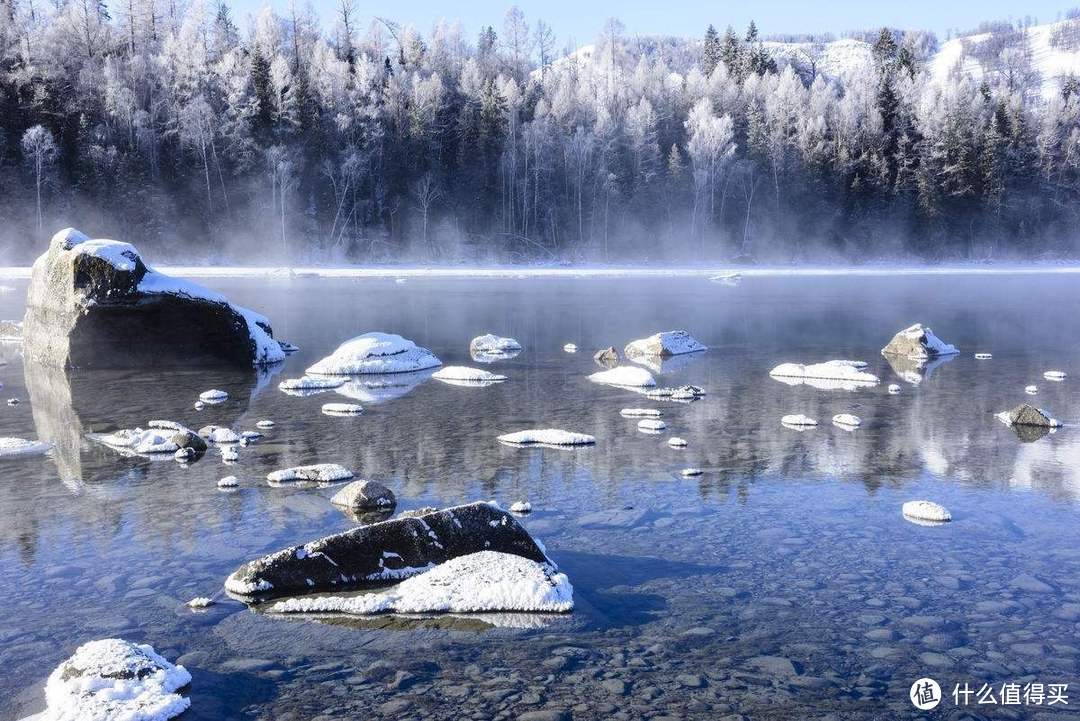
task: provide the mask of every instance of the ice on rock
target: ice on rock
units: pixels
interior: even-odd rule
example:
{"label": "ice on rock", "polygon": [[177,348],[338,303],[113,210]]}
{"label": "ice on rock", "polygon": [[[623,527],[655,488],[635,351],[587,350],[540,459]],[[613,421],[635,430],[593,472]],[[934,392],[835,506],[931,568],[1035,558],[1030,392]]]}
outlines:
{"label": "ice on rock", "polygon": [[580,433],[571,432],[559,429],[533,429],[515,432],[498,436],[497,440],[502,443],[513,445],[537,445],[557,447],[563,447],[587,445],[595,444],[596,440],[593,436]]}
{"label": "ice on rock", "polygon": [[191,682],[191,676],[183,666],[173,664],[157,654],[150,645],[133,643],[120,639],[104,639],[85,643],[51,673],[45,687],[47,709],[42,717],[50,721],[166,721],[179,715],[189,708],[190,700],[176,693]]}
{"label": "ice on rock", "polygon": [[790,414],[782,417],[781,422],[784,426],[805,427],[812,427],[817,425],[817,421],[814,419],[802,414]]}
{"label": "ice on rock", "polygon": [[936,503],[926,500],[917,500],[904,503],[902,507],[902,515],[909,519],[934,523],[944,523],[952,520],[951,513],[944,507]]}
{"label": "ice on rock", "polygon": [[845,413],[834,415],[831,422],[835,425],[851,428],[855,428],[861,425],[861,418],[852,414]]}
{"label": "ice on rock", "polygon": [[650,418],[659,418],[662,416],[662,412],[658,409],[636,408],[625,408],[620,410],[620,415],[629,418],[641,417]]}
{"label": "ice on rock", "polygon": [[687,446],[688,442],[684,439],[680,437],[672,437],[668,439],[667,443],[670,447],[675,448],[683,448]]}
{"label": "ice on rock", "polygon": [[1051,370],[1043,373],[1043,377],[1048,380],[1057,381],[1062,381],[1066,378],[1067,374],[1064,372],[1057,370]]}
{"label": "ice on rock", "polygon": [[634,388],[652,387],[656,385],[654,377],[646,369],[630,366],[618,366],[611,369],[594,373],[587,377],[590,381],[603,384]]}
{"label": "ice on rock", "polygon": [[1025,403],[1010,410],[996,414],[997,418],[1007,425],[1012,426],[1038,426],[1048,428],[1058,428],[1062,426],[1061,422],[1051,416],[1044,410]]}
{"label": "ice on rock", "polygon": [[492,355],[515,355],[522,350],[522,346],[517,340],[507,337],[502,337],[492,334],[486,334],[472,339],[469,348],[471,354]]}
{"label": "ice on rock", "polygon": [[430,351],[398,335],[379,332],[369,332],[351,339],[342,344],[330,355],[308,368],[306,373],[318,375],[356,375],[412,372],[431,368],[441,365],[441,361]]}
{"label": "ice on rock", "polygon": [[944,355],[953,355],[959,352],[955,346],[945,343],[935,335],[929,327],[917,323],[905,329],[899,331],[881,351],[885,355],[896,355],[918,360],[924,360]]}
{"label": "ice on rock", "polygon": [[313,376],[305,375],[299,378],[290,378],[279,383],[278,388],[282,391],[294,395],[307,395],[340,387],[347,382],[347,378],[336,376],[331,377],[323,376]]}
{"label": "ice on rock", "polygon": [[202,402],[209,404],[218,404],[227,400],[229,396],[227,392],[217,389],[212,389],[200,393],[199,398]]}
{"label": "ice on rock", "polygon": [[36,441],[13,437],[0,437],[0,458],[20,456],[42,455],[52,447],[51,443]]}
{"label": "ice on rock", "polygon": [[473,386],[486,386],[507,380],[506,376],[493,373],[485,370],[461,366],[446,366],[431,374],[433,378],[452,385]]}
{"label": "ice on rock", "polygon": [[631,341],[623,350],[627,358],[633,360],[645,357],[668,357],[707,350],[706,346],[702,344],[684,330],[675,330],[656,333],[650,337]]}
{"label": "ice on rock", "polygon": [[323,463],[304,466],[300,466],[274,471],[267,475],[267,480],[274,483],[295,482],[329,482],[352,479],[353,473],[341,465],[329,463]]}
{"label": "ice on rock", "polygon": [[847,360],[831,360],[826,362],[807,365],[792,363],[779,364],[770,371],[770,376],[779,381],[791,385],[806,385],[825,390],[856,390],[877,385],[880,381],[878,377],[864,370],[867,366],[866,362]]}
{"label": "ice on rock", "polygon": [[690,467],[692,468],[686,468],[681,471],[681,475],[685,477],[690,477],[699,476],[703,474],[703,470],[699,468]]}
{"label": "ice on rock", "polygon": [[979,360],[987,360],[992,359],[992,353],[975,353],[975,358]]}
{"label": "ice on rock", "polygon": [[211,597],[196,597],[187,602],[187,606],[193,609],[203,609],[211,606],[215,603]]}
{"label": "ice on rock", "polygon": [[515,501],[510,507],[510,512],[517,514],[526,514],[531,513],[532,509],[531,503],[527,501]]}
{"label": "ice on rock", "polygon": [[666,429],[666,424],[664,421],[656,419],[643,419],[638,422],[637,426],[640,431],[651,433],[658,433]]}
{"label": "ice on rock", "polygon": [[236,488],[239,484],[238,477],[230,475],[222,478],[216,483],[219,488]]}
{"label": "ice on rock", "polygon": [[451,559],[426,572],[413,576],[386,590],[349,596],[298,597],[275,603],[268,609],[273,613],[342,613],[356,615],[399,613],[554,612],[564,613],[573,610],[573,589],[567,577],[552,566],[517,555],[492,551],[481,551]]}
{"label": "ice on rock", "polygon": [[354,416],[362,414],[363,410],[362,406],[357,404],[341,403],[327,403],[322,405],[321,411],[324,415],[335,416]]}
{"label": "ice on rock", "polygon": [[563,346],[563,350],[568,353],[576,353],[579,347],[572,343],[568,343]]}

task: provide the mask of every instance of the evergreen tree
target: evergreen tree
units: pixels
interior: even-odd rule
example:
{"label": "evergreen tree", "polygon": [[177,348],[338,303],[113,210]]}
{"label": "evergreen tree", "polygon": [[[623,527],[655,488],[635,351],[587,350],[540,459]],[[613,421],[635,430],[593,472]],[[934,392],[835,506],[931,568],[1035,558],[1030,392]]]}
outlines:
{"label": "evergreen tree", "polygon": [[710,23],[705,34],[702,61],[703,70],[706,75],[711,75],[722,60],[722,48],[719,36],[714,26]]}

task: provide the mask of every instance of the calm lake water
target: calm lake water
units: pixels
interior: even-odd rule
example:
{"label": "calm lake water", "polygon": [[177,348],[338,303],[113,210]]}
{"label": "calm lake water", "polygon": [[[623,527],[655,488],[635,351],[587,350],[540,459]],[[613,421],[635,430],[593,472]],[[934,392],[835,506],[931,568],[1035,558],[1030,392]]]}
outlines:
{"label": "calm lake water", "polygon": [[[861,719],[914,717],[908,688],[919,677],[934,677],[947,695],[934,718],[1056,718],[1080,704],[1080,366],[1080,292],[1071,276],[749,278],[733,288],[698,279],[338,279],[212,280],[209,285],[272,317],[276,334],[303,348],[272,374],[171,370],[57,373],[24,366],[15,346],[0,346],[2,394],[25,402],[0,408],[0,435],[46,438],[57,445],[47,457],[0,460],[0,718],[17,718],[44,708],[42,687],[50,670],[83,642],[113,635],[151,644],[192,671],[190,719],[504,719],[535,710],[540,718],[642,718]],[[385,617],[369,624],[270,618],[221,595],[222,580],[242,562],[285,546],[347,529],[354,523],[328,503],[334,488],[273,488],[263,479],[274,468],[334,461],[393,488],[401,510],[482,500],[530,500],[536,511],[524,521],[575,585],[576,612],[553,621],[522,618],[506,627],[463,618],[405,624]],[[399,333],[435,351],[446,364],[469,364],[468,340],[485,332],[514,336],[526,347],[518,357],[490,365],[511,380],[488,388],[459,388],[420,376],[379,388],[352,386],[366,412],[357,418],[324,417],[318,409],[340,393],[294,398],[276,388],[349,337],[372,329]],[[709,394],[692,405],[659,401],[589,382],[593,350],[672,328],[687,328],[712,350],[662,367],[660,384],[695,383]],[[191,466],[121,456],[87,440],[84,434],[144,424],[155,417],[248,430],[265,417],[277,426],[229,467],[212,451]],[[856,392],[787,386],[767,376],[774,364],[864,359],[883,384]],[[1069,683],[1069,706],[957,707],[951,696],[955,684]],[[878,351],[896,331],[918,320],[964,352],[927,372],[891,368]],[[548,426],[594,434],[597,446],[579,450],[513,449],[494,441],[499,433]],[[1032,400],[1067,424],[1054,435],[1020,438],[992,413]],[[901,518],[901,503],[923,497],[948,506],[955,520],[944,527],[921,527]],[[646,436],[618,412],[629,405],[661,408],[669,429]],[[25,281],[0,296],[0,318],[21,317]],[[227,389],[230,401],[197,412],[191,407],[200,390]],[[802,433],[779,424],[787,413],[806,413],[822,424]],[[834,413],[860,415],[863,426],[851,433],[828,423]],[[188,610],[187,599],[213,594],[220,602],[203,613]],[[241,478],[238,492],[219,492],[215,482],[227,474]],[[1051,368],[1071,374],[1061,384],[1042,379]],[[665,446],[671,434],[690,441],[682,451]],[[679,476],[688,465],[705,470],[697,479]]]}

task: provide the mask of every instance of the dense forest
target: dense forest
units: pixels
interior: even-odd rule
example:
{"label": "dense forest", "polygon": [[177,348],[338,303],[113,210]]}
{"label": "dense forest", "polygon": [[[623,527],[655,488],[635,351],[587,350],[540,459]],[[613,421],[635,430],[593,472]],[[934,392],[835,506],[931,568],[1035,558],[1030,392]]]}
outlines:
{"label": "dense forest", "polygon": [[194,262],[528,262],[863,261],[881,258],[962,259],[1076,257],[1080,211],[1080,84],[1069,78],[1048,98],[1024,53],[1024,27],[1007,28],[1010,41],[996,46],[1002,71],[977,81],[961,72],[935,83],[925,66],[938,41],[929,34],[883,30],[867,34],[873,53],[835,78],[818,71],[814,57],[825,45],[809,37],[798,62],[770,51],[756,27],[719,32],[711,25],[696,39],[631,37],[612,19],[585,49],[558,48],[552,28],[514,8],[475,38],[442,21],[425,35],[386,18],[363,16],[351,0],[341,0],[333,21],[295,4],[282,17],[268,7],[247,21],[235,20],[228,5],[193,0],[0,0],[0,252],[8,262],[26,262],[56,228],[73,224],[93,234],[129,240],[167,260]]}

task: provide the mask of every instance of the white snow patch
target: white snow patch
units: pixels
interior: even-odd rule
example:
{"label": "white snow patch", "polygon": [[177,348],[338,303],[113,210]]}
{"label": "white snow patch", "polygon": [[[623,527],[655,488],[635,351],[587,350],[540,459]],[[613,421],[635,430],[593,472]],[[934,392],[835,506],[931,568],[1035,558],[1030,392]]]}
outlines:
{"label": "white snow patch", "polygon": [[861,425],[861,419],[855,415],[847,413],[834,415],[832,419],[833,424],[853,428],[857,427]]}
{"label": "white snow patch", "polygon": [[888,387],[888,394],[899,394],[901,391],[901,386],[897,384],[890,384]]}
{"label": "white snow patch", "polygon": [[485,370],[463,366],[445,366],[432,374],[432,378],[451,384],[473,386],[484,386],[508,380],[506,376],[493,373]]}
{"label": "white snow patch", "polygon": [[183,666],[172,664],[156,653],[150,645],[138,645],[119,639],[103,639],[84,644],[50,674],[45,689],[47,709],[43,717],[51,721],[165,721],[181,714],[190,707],[190,700],[175,693],[191,682],[191,676]]}
{"label": "white snow patch", "polygon": [[363,411],[363,407],[357,404],[341,403],[327,403],[322,405],[321,412],[326,415],[337,416],[351,416],[360,415]]}
{"label": "white snow patch", "polygon": [[347,378],[336,376],[329,377],[323,376],[313,376],[305,375],[299,378],[292,378],[284,380],[277,385],[279,389],[286,392],[293,391],[309,391],[330,390],[341,386],[347,382]]}
{"label": "white snow patch", "polygon": [[229,396],[227,392],[217,389],[210,389],[199,394],[199,399],[205,403],[214,404],[221,403],[228,399]]}
{"label": "white snow patch", "polygon": [[629,418],[641,417],[654,418],[659,418],[662,416],[662,412],[658,409],[636,408],[624,408],[619,411],[621,416]]}
{"label": "white snow patch", "polygon": [[1035,395],[1038,393],[1038,389],[1037,385],[1027,385],[1024,390],[1026,394],[1031,395]]}
{"label": "white snow patch", "polygon": [[594,373],[587,377],[590,381],[603,384],[621,386],[630,388],[651,387],[656,385],[654,377],[646,369],[630,366],[618,366],[611,369]]}
{"label": "white snow patch", "polygon": [[542,564],[516,555],[489,551],[482,551],[454,558],[423,573],[407,579],[384,591],[345,596],[299,597],[273,604],[268,611],[275,613],[343,613],[357,615],[388,613],[468,613],[502,611],[517,612],[570,612],[573,608],[573,589],[567,577],[548,564]]}
{"label": "white snow patch", "polygon": [[329,482],[353,478],[353,473],[341,465],[329,463],[323,463],[304,466],[300,466],[274,471],[267,475],[268,480],[275,483],[300,481]]}
{"label": "white snow patch", "polygon": [[816,420],[805,415],[801,414],[791,414],[782,416],[781,423],[786,426],[807,426],[812,427],[818,424]]}
{"label": "white snow patch", "polygon": [[681,475],[685,477],[691,477],[698,476],[703,474],[703,470],[699,468],[692,467],[688,468],[685,468],[681,471]]}
{"label": "white snow patch", "polygon": [[211,597],[196,597],[187,602],[188,606],[193,609],[203,609],[211,606],[215,603]]}
{"label": "white snow patch", "polygon": [[275,425],[275,421],[264,419],[260,420],[256,423],[256,427],[263,429],[272,429]]}
{"label": "white snow patch", "polygon": [[135,270],[139,255],[134,246],[126,242],[104,239],[86,240],[73,244],[72,249],[76,254],[91,256],[105,261],[118,270],[130,272]]}
{"label": "white snow patch", "polygon": [[557,429],[530,429],[498,436],[497,440],[505,444],[518,445],[537,445],[563,447],[568,446],[590,445],[595,444],[596,438],[590,435]]}
{"label": "white snow patch", "polygon": [[46,452],[52,447],[51,443],[36,441],[13,437],[0,437],[0,458],[17,456],[40,455]]}
{"label": "white snow patch", "polygon": [[917,500],[913,501],[905,502],[902,507],[902,513],[905,517],[918,520],[934,522],[947,522],[952,520],[951,513],[944,507],[936,503],[926,500]]}
{"label": "white snow patch", "polygon": [[511,505],[509,510],[513,513],[518,514],[528,514],[533,510],[530,502],[526,501],[516,501]]}
{"label": "white snow patch", "polygon": [[109,434],[91,434],[91,438],[100,442],[114,449],[138,454],[174,453],[180,448],[170,440],[173,433],[172,429],[149,429],[136,428],[132,429],[122,429]]}
{"label": "white snow patch", "polygon": [[230,475],[222,478],[217,482],[217,486],[221,488],[233,488],[239,485],[238,477]]}
{"label": "white snow patch", "polygon": [[650,419],[646,418],[639,421],[637,425],[638,429],[645,432],[653,432],[658,433],[666,429],[666,424],[664,421],[657,419]]}
{"label": "white snow patch", "polygon": [[988,360],[993,358],[992,353],[975,353],[974,357],[979,360]]}
{"label": "white snow patch", "polygon": [[667,443],[670,447],[675,448],[683,448],[687,446],[688,442],[684,439],[680,437],[672,437],[668,439]]}
{"label": "white snow patch", "polygon": [[835,389],[854,390],[875,385],[880,382],[878,377],[862,370],[868,366],[865,362],[848,360],[831,360],[826,362],[807,365],[792,363],[779,364],[770,371],[770,376],[789,385],[799,385],[804,384],[821,389],[830,390]]}
{"label": "white snow patch", "polygon": [[441,361],[430,351],[398,335],[379,332],[369,332],[351,339],[342,344],[330,355],[308,368],[306,373],[324,375],[347,375],[397,373],[423,370],[441,365]]}
{"label": "white snow patch", "polygon": [[498,336],[493,334],[486,334],[472,339],[469,348],[471,353],[478,354],[494,355],[515,354],[523,349],[521,345],[516,339]]}
{"label": "white snow patch", "polygon": [[233,430],[229,428],[210,425],[199,430],[199,435],[204,438],[207,442],[217,444],[231,444],[240,442],[241,436]]}
{"label": "white snow patch", "polygon": [[579,347],[572,343],[568,343],[563,346],[563,350],[568,353],[576,353]]}
{"label": "white snow patch", "polygon": [[1051,370],[1043,373],[1043,377],[1048,380],[1055,381],[1062,381],[1068,376],[1065,372],[1057,370]]}

